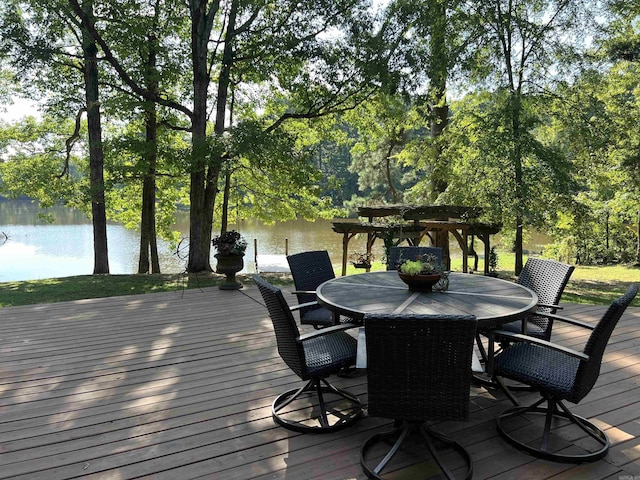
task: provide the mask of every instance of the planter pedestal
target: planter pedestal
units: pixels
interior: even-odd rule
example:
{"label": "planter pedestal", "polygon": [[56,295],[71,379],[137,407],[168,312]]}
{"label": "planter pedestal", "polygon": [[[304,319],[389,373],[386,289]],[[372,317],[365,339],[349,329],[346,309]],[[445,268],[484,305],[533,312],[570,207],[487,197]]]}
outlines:
{"label": "planter pedestal", "polygon": [[243,268],[243,256],[238,255],[228,256],[222,256],[216,253],[215,257],[217,260],[216,272],[227,276],[219,286],[220,290],[235,290],[243,288],[243,284],[236,280],[235,276],[237,272],[241,271]]}

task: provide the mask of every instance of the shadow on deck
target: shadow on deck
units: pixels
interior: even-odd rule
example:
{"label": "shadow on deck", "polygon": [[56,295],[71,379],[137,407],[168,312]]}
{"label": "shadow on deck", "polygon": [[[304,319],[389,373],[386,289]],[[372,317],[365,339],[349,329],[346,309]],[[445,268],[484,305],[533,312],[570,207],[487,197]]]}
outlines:
{"label": "shadow on deck", "polygon": [[[358,456],[362,442],[388,420],[365,418],[351,429],[326,435],[301,435],[275,426],[270,417],[270,404],[276,395],[300,383],[278,357],[271,325],[255,286],[240,291],[224,292],[214,288],[19,307],[3,308],[0,323],[0,478],[65,479],[78,477],[120,479],[141,477],[171,479],[363,479]],[[470,421],[442,423],[435,426],[467,446],[474,458],[474,478],[593,479],[628,479],[640,474],[640,350],[639,309],[629,309],[611,338],[597,386],[574,411],[605,426],[614,446],[604,460],[584,465],[557,464],[536,459],[509,447],[496,433],[494,416],[510,404],[501,393],[473,387]],[[594,322],[603,313],[603,306],[568,305],[563,313]],[[366,403],[366,376],[334,379],[336,384],[348,388]],[[573,328],[557,328],[554,340],[578,347],[585,338]]]}

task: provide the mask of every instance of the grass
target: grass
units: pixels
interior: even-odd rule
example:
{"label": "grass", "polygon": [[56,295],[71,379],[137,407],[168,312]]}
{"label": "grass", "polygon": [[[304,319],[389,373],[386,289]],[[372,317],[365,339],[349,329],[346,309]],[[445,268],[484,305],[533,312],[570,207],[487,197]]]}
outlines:
{"label": "grass", "polygon": [[[628,287],[633,283],[640,284],[640,268],[622,265],[614,265],[612,266],[577,266],[562,296],[562,301],[568,303],[607,305],[617,298],[624,294]],[[513,253],[499,252],[498,272],[499,278],[515,281],[516,279],[514,268],[515,257]],[[452,255],[451,266],[451,271],[462,271],[462,259]],[[385,266],[380,262],[374,262],[371,271],[385,270]],[[348,265],[347,275],[363,272]],[[484,263],[481,257],[478,264],[478,272],[484,272]],[[633,301],[632,306],[640,306],[640,296]],[[473,259],[469,258],[469,268],[473,267]]]}
{"label": "grass", "polygon": [[[115,296],[150,293],[217,286],[224,276],[215,274],[155,274],[153,275],[91,275],[29,281],[0,283],[0,307],[13,306]],[[640,284],[640,267],[618,266],[577,266],[562,297],[562,302],[606,305],[623,294],[631,283]],[[500,253],[498,268],[499,278],[515,280],[513,268],[514,256],[508,253]],[[281,286],[293,284],[290,274],[261,274],[273,284]],[[462,259],[452,257],[452,271],[462,271]],[[372,271],[384,270],[385,266],[380,262],[373,262]],[[347,275],[364,272],[349,265],[347,269]],[[251,283],[251,275],[239,275],[238,278],[244,283]],[[483,271],[483,259],[479,260],[478,270]],[[636,298],[632,305],[640,307],[640,299]],[[341,266],[336,264],[336,274],[340,274]]]}
{"label": "grass", "polygon": [[[0,283],[0,307],[24,305],[116,296],[162,292],[216,286],[221,282],[224,276],[215,274],[155,274],[151,275],[88,275],[39,280]],[[268,275],[268,280],[277,285],[292,284],[290,277],[277,274]],[[239,276],[240,281],[249,282],[249,277]]]}

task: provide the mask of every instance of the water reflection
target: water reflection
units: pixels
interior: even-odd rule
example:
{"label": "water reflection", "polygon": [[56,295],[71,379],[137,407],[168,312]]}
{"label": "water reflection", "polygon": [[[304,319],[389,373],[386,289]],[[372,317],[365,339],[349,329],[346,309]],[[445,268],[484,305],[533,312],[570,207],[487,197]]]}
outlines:
{"label": "water reflection", "polygon": [[[0,200],[0,230],[10,238],[0,249],[0,282],[92,274],[93,268],[93,239],[91,222],[82,212],[58,206],[47,211],[54,218],[54,224],[49,224],[38,217],[40,211],[36,205],[27,200]],[[254,220],[243,220],[231,227],[241,232],[249,243],[245,259],[245,273],[255,272],[255,243],[257,245],[261,270],[278,271],[278,265],[285,266],[284,253],[295,253],[311,250],[327,250],[334,264],[340,264],[342,256],[342,235],[333,232],[331,222],[325,219],[312,222],[301,220],[278,223],[266,226]],[[129,274],[137,272],[139,249],[139,233],[111,223],[108,227],[108,240],[110,271],[114,274]],[[185,270],[186,261],[178,257],[166,241],[159,240],[160,265],[162,273],[179,273]],[[177,212],[176,229],[188,237],[188,212]],[[349,242],[349,252],[365,251],[366,235],[358,235]],[[538,252],[547,239],[535,237],[528,248]],[[378,241],[374,246],[375,259],[382,259],[382,242]],[[452,241],[451,246],[452,252],[460,252],[456,242]],[[496,237],[491,243],[498,243]]]}
{"label": "water reflection", "polygon": [[[62,207],[57,207],[47,210],[54,220],[52,225],[39,218],[40,211],[37,205],[28,200],[0,200],[0,230],[10,238],[0,249],[0,282],[92,274],[93,268],[93,237],[91,222],[82,212]],[[331,221],[321,220],[310,222],[299,220],[267,226],[252,220],[244,220],[233,226],[243,234],[249,243],[245,259],[245,272],[255,272],[255,246],[257,242],[260,263],[262,270],[270,264],[275,270],[278,264],[285,265],[284,258],[288,244],[288,253],[294,253],[316,249],[326,249],[335,263],[340,263],[342,252],[342,237],[331,230]],[[128,230],[117,224],[110,224],[107,228],[110,270],[111,274],[128,274],[137,272],[139,249],[139,232]],[[171,248],[168,242],[160,240],[159,245],[161,269],[162,273],[179,273],[185,270],[185,260],[179,258]],[[188,236],[188,213],[179,211],[175,226],[184,236]],[[350,241],[350,250],[364,250],[366,238],[363,236]],[[381,255],[381,243],[378,249],[377,255]]]}

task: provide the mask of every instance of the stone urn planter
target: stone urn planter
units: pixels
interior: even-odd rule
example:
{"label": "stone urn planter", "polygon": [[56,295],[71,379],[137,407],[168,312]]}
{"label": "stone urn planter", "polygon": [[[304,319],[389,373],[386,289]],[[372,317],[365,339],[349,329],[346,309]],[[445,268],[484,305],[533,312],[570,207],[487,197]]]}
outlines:
{"label": "stone urn planter", "polygon": [[236,274],[243,269],[244,265],[243,259],[245,255],[228,255],[214,254],[217,261],[216,272],[223,274],[227,277],[225,279],[218,287],[223,290],[236,290],[242,288],[243,284],[236,279]]}
{"label": "stone urn planter", "polygon": [[218,287],[223,290],[237,290],[244,286],[235,277],[237,273],[243,269],[244,265],[243,259],[247,245],[246,240],[237,232],[233,230],[223,232],[212,240],[212,243],[218,252],[214,255],[217,260],[216,272],[224,274],[226,278]]}

